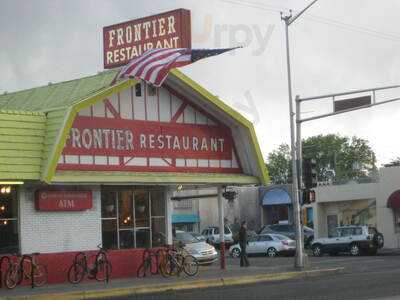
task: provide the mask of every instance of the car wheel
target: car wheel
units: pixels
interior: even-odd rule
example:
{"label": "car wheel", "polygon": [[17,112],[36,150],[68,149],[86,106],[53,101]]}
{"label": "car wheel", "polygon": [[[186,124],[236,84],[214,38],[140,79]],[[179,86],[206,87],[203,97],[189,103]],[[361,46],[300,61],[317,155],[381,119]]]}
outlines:
{"label": "car wheel", "polygon": [[357,244],[353,243],[355,244],[351,244],[350,247],[350,253],[352,256],[356,256],[360,255],[360,248]]}
{"label": "car wheel", "polygon": [[321,257],[323,254],[322,246],[319,244],[317,244],[313,246],[312,249],[313,255],[317,257]]}
{"label": "car wheel", "polygon": [[277,252],[276,249],[271,247],[272,248],[268,248],[266,255],[269,257],[275,257],[277,256]]}
{"label": "car wheel", "polygon": [[232,257],[236,258],[240,257],[241,250],[237,248],[233,248],[235,249],[232,249]]}

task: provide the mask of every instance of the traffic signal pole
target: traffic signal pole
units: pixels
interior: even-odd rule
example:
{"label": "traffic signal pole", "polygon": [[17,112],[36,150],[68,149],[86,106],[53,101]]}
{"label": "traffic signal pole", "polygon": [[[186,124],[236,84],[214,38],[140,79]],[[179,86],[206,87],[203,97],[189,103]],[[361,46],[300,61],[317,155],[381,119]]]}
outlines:
{"label": "traffic signal pole", "polygon": [[[295,268],[304,269],[306,257],[304,249],[303,229],[301,221],[301,209],[300,200],[302,196],[301,193],[301,173],[299,173],[300,167],[298,161],[299,154],[298,143],[296,145],[296,138],[298,138],[295,134],[293,103],[292,92],[291,71],[290,62],[289,39],[289,26],[314,4],[319,0],[314,0],[305,8],[297,14],[293,16],[291,10],[289,15],[283,16],[281,12],[281,20],[283,20],[285,24],[286,51],[287,67],[289,111],[291,146],[292,168],[292,198],[293,212],[295,224],[296,241],[296,245]],[[302,134],[298,132],[297,135]]]}

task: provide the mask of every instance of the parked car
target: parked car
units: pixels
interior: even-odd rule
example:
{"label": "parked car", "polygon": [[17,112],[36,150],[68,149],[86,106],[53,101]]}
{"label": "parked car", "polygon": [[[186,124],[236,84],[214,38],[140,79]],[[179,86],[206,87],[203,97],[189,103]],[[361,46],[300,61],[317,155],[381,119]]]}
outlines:
{"label": "parked car", "polygon": [[206,239],[202,234],[195,232],[189,232],[190,234],[194,236],[194,237],[200,241],[206,241]]}
{"label": "parked car", "polygon": [[356,226],[352,225],[350,226],[337,227],[333,235],[327,238],[320,238],[313,241],[311,248],[314,256],[321,256],[325,253],[335,255],[341,252],[347,252],[354,256],[360,255],[362,253],[373,255],[377,253],[378,249],[382,248],[384,244],[384,239],[382,234],[377,231],[375,227],[361,226]]}
{"label": "parked car", "polygon": [[218,259],[218,254],[214,246],[209,244],[204,241],[200,241],[194,236],[190,232],[178,231],[175,232],[174,243],[182,243],[184,246],[184,248],[187,252],[198,260],[199,264],[210,264],[214,262]]}
{"label": "parked car", "polygon": [[[274,233],[283,235],[288,237],[291,239],[295,240],[296,233],[295,232],[295,228],[293,224],[276,224],[274,225],[267,225],[261,228],[259,234]],[[311,246],[312,243],[314,239],[314,231],[313,229],[303,225],[304,239],[305,246]]]}
{"label": "parked car", "polygon": [[[218,246],[219,246],[220,240],[219,231],[219,227],[212,226],[203,230],[201,234],[205,237],[207,242],[213,245]],[[225,245],[229,246],[233,244],[234,243],[233,236],[232,232],[229,226],[225,226],[224,235]]]}
{"label": "parked car", "polygon": [[[263,234],[256,236],[252,237],[248,240],[248,244],[246,250],[249,255],[256,254],[264,254],[270,257],[274,257],[278,255],[282,255],[284,254],[289,255],[293,255],[295,252],[296,245],[295,241],[285,236],[278,234]],[[240,255],[241,249],[239,244],[235,244],[230,247],[229,252],[232,257],[239,257]]]}

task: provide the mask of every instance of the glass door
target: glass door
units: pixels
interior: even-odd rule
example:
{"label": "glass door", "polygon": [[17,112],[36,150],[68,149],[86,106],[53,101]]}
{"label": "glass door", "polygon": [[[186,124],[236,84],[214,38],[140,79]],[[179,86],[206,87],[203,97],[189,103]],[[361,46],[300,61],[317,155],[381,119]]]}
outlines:
{"label": "glass door", "polygon": [[16,188],[10,186],[6,186],[0,188],[0,253],[15,253],[19,252],[19,246],[18,223],[18,203],[17,192]]}

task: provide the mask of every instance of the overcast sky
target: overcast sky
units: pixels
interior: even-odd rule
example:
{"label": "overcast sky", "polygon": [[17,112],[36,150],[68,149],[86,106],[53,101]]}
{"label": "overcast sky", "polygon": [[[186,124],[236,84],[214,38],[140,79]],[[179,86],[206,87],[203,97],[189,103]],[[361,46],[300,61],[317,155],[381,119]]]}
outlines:
{"label": "overcast sky", "polygon": [[[0,93],[19,90],[94,74],[103,69],[102,46],[102,28],[105,26],[178,8],[190,9],[192,13],[192,44],[194,48],[228,47],[244,44],[245,48],[226,54],[204,60],[183,68],[183,71],[226,102],[236,108],[254,122],[264,157],[281,143],[290,141],[289,129],[284,28],[278,11],[290,8],[298,11],[310,1],[296,0],[256,0],[162,1],[120,0],[116,1],[96,0],[41,1],[1,0],[0,5]],[[400,20],[398,16],[400,1],[395,0],[377,1],[355,0],[320,0],[290,27],[294,95],[308,96],[381,86],[400,84]],[[379,165],[400,156],[400,141],[397,130],[400,119],[400,102],[307,123],[303,127],[303,137],[319,134],[336,133],[350,136],[355,135],[367,139],[378,156]],[[327,111],[333,106],[329,100],[302,108],[303,118]],[[400,97],[399,89],[387,96]]]}

